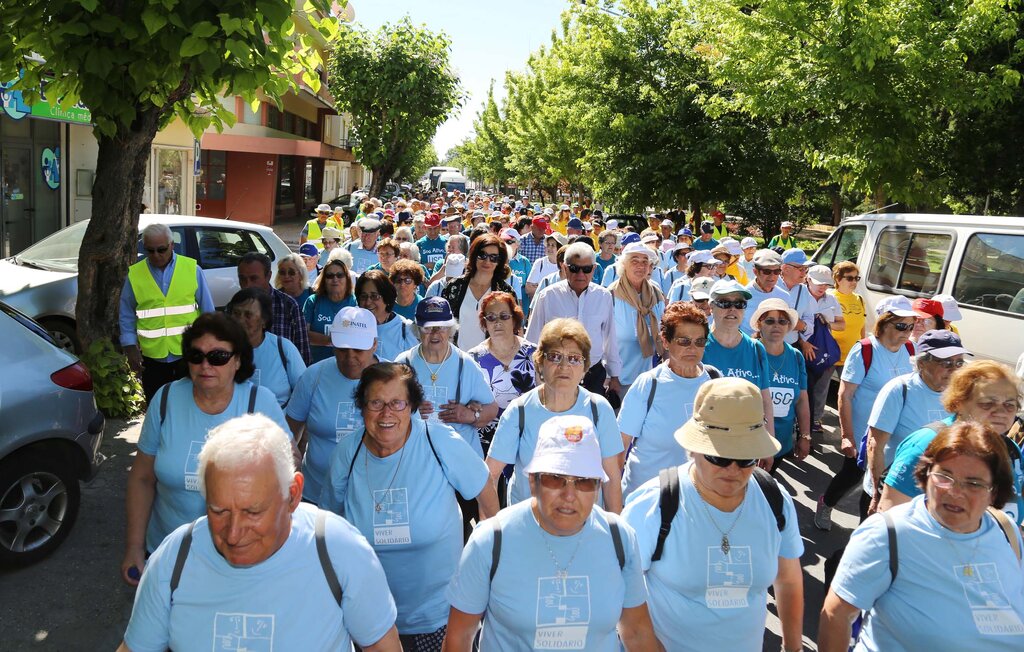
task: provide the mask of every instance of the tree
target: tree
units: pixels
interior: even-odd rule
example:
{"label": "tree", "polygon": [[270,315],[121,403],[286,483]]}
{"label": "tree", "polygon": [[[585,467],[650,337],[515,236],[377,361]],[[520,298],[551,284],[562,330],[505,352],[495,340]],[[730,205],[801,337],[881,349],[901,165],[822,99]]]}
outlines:
{"label": "tree", "polygon": [[449,63],[450,41],[444,33],[437,34],[416,26],[406,17],[396,24],[385,24],[375,34],[347,24],[341,27],[328,68],[328,84],[339,112],[350,113],[359,142],[356,153],[364,166],[370,168],[374,175],[369,194],[378,195],[385,183],[402,170],[411,168],[425,144],[431,141],[437,129],[462,102],[461,83]]}
{"label": "tree", "polygon": [[[315,71],[319,58],[311,36],[297,33],[291,0],[138,0],[134,2],[87,0],[23,0],[0,3],[0,74],[4,80],[20,78],[14,87],[22,89],[29,101],[35,101],[45,81],[47,97],[67,107],[81,100],[91,111],[98,148],[91,217],[80,250],[76,316],[79,337],[86,348],[93,341],[111,338],[116,330],[119,295],[129,264],[135,260],[139,212],[144,188],[145,170],[154,136],[176,116],[182,119],[198,137],[207,126],[233,125],[235,115],[217,100],[221,94],[255,100],[258,88],[273,100],[297,86],[300,79],[314,89],[320,86]],[[316,10],[328,17],[329,0],[307,0],[302,18],[315,24],[324,39],[333,35],[334,18],[316,19]]]}
{"label": "tree", "polygon": [[396,181],[408,183],[414,183],[426,174],[430,168],[439,165],[437,152],[432,142],[426,141],[421,147],[417,156],[408,162],[408,167],[399,171],[395,177]]}
{"label": "tree", "polygon": [[484,107],[477,115],[474,125],[475,136],[468,144],[465,150],[465,162],[472,176],[500,189],[503,184],[513,176],[508,167],[507,162],[510,152],[505,132],[507,127],[494,98],[492,81]]}

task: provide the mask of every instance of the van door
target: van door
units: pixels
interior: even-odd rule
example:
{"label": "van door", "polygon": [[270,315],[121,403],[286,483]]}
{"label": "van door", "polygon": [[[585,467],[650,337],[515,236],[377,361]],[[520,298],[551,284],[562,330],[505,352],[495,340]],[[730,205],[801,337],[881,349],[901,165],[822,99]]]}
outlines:
{"label": "van door", "polygon": [[867,230],[866,224],[852,224],[839,227],[819,250],[814,254],[813,259],[819,264],[828,265],[831,269],[836,263],[846,261],[858,264],[858,258]]}
{"label": "van door", "polygon": [[954,242],[954,236],[952,232],[927,231],[899,226],[883,228],[876,239],[866,280],[866,287],[870,290],[885,294],[903,294],[912,298],[920,296],[930,297],[939,292],[946,272],[948,258]]}

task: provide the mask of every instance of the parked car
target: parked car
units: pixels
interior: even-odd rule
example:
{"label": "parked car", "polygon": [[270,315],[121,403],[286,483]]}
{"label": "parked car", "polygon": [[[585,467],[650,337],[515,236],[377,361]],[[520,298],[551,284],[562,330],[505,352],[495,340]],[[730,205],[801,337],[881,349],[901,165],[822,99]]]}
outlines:
{"label": "parked car", "polygon": [[[89,220],[85,220],[63,229],[36,243],[17,255],[0,261],[0,298],[43,325],[61,347],[76,353],[80,352],[80,343],[76,332],[75,310],[78,288],[77,279],[79,249]],[[175,215],[142,214],[140,218],[139,231],[153,223],[163,223],[171,228],[176,252],[196,259],[203,270],[215,304],[219,308],[224,306],[239,288],[236,270],[238,260],[246,253],[253,251],[267,254],[273,261],[291,252],[288,247],[269,227],[243,222]],[[144,255],[140,236],[138,245],[139,259]]]}
{"label": "parked car", "polygon": [[[346,226],[352,223],[359,212],[361,203],[365,200],[367,195],[360,191],[353,193],[348,193],[335,198],[327,202],[332,208],[341,205],[343,208],[344,219]],[[312,205],[310,209],[312,213]]]}
{"label": "parked car", "polygon": [[911,299],[949,293],[955,298],[964,318],[955,324],[967,348],[980,357],[994,359],[1013,366],[1024,349],[1024,218],[1011,217],[915,214],[869,214],[845,219],[812,257],[816,262],[830,266],[845,260],[855,262],[861,271],[857,290],[865,299],[870,329],[876,303],[890,295],[904,295]]}
{"label": "parked car", "polygon": [[38,560],[55,550],[67,537],[78,515],[80,499],[80,482],[92,480],[104,458],[99,452],[105,421],[95,404],[89,372],[75,357],[58,346],[42,327],[4,302],[0,302],[0,367],[5,371],[0,376],[0,421],[5,425],[0,431],[0,565],[24,565]]}

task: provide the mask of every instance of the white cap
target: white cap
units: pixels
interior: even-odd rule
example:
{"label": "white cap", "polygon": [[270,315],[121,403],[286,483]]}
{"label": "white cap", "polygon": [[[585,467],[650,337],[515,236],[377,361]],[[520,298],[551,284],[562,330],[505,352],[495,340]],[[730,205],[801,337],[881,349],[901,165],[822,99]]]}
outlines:
{"label": "white cap", "polygon": [[605,227],[606,225],[606,229],[610,230],[617,229],[619,225],[617,220],[615,219],[611,219],[606,222]]}
{"label": "white cap", "polygon": [[946,294],[934,295],[933,300],[938,301],[942,304],[943,312],[943,320],[946,322],[963,320],[963,316],[958,306],[958,303],[952,295]]}
{"label": "white cap", "polygon": [[463,254],[454,253],[447,256],[444,266],[446,278],[456,278],[464,275],[466,263],[466,258]]}
{"label": "white cap", "polygon": [[658,261],[658,255],[648,247],[640,243],[634,242],[624,248],[621,255],[623,259],[632,254],[642,254],[648,257],[652,262],[657,263]]}
{"label": "white cap", "polygon": [[710,299],[710,292],[711,288],[717,280],[712,277],[700,277],[692,280],[689,294],[691,299],[702,300]]}
{"label": "white cap", "polygon": [[817,285],[827,285],[834,288],[834,281],[831,270],[825,265],[815,265],[808,270],[807,277],[809,281]]}
{"label": "white cap", "polygon": [[753,247],[757,247],[757,243],[755,239],[751,237],[744,237],[740,243],[740,247],[744,250]]}
{"label": "white cap", "polygon": [[543,473],[550,473],[585,478],[596,478],[604,482],[609,480],[602,466],[601,449],[594,430],[594,425],[588,418],[575,415],[566,415],[550,418],[541,425],[531,460],[524,470],[526,474]]}
{"label": "white cap", "polygon": [[566,204],[562,204],[559,210],[562,211],[566,211],[570,210],[570,207]]}
{"label": "white cap", "polygon": [[641,236],[641,242],[643,243],[652,242],[656,242],[661,239],[657,234],[652,232],[649,232]]}
{"label": "white cap", "polygon": [[322,230],[321,235],[321,239],[341,239],[342,235],[338,229],[331,227],[327,227]]}
{"label": "white cap", "polygon": [[726,242],[724,238],[723,241],[719,241],[721,246],[725,246],[728,253],[733,256],[740,256],[743,252],[742,248],[738,242],[733,239]]}
{"label": "white cap", "polygon": [[550,207],[543,209],[543,214],[549,216],[553,216],[554,212]]}
{"label": "white cap", "polygon": [[876,316],[880,316],[888,312],[900,317],[917,317],[917,313],[913,309],[910,300],[904,296],[890,296],[878,303],[875,307]]}
{"label": "white cap", "polygon": [[667,252],[673,250],[677,244],[675,242],[669,239],[666,239],[661,243],[660,248],[662,252]]}
{"label": "white cap", "polygon": [[332,211],[331,207],[327,204],[325,203],[321,203],[315,208],[316,212],[332,212]]}
{"label": "white cap", "polygon": [[750,300],[752,296],[751,292],[737,281],[730,277],[726,277],[715,282],[710,291],[710,296],[713,297],[736,293],[743,295],[746,300]]}
{"label": "white cap", "polygon": [[701,263],[705,264],[713,260],[713,257],[709,251],[703,250],[696,250],[687,255],[688,264],[694,264]]}
{"label": "white cap", "polygon": [[665,219],[659,224],[662,226],[666,226],[674,229],[674,223],[669,219]]}
{"label": "white cap", "polygon": [[362,350],[369,350],[373,347],[377,334],[377,324],[376,319],[371,312],[365,309],[356,307],[345,307],[338,311],[330,328],[331,343],[336,348],[344,348]]}

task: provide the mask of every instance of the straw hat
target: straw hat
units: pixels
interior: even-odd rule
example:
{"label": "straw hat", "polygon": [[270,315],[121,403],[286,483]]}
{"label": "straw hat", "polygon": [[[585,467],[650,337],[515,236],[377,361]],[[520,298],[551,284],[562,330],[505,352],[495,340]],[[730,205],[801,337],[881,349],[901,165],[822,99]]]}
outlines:
{"label": "straw hat", "polygon": [[765,427],[765,418],[761,392],[754,384],[742,378],[724,377],[705,382],[700,388],[695,398],[693,416],[675,432],[675,438],[688,452],[734,459],[763,458],[773,456],[781,450],[779,442],[773,438]]}

